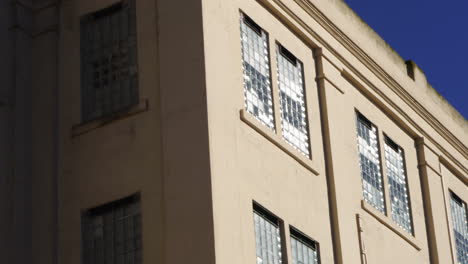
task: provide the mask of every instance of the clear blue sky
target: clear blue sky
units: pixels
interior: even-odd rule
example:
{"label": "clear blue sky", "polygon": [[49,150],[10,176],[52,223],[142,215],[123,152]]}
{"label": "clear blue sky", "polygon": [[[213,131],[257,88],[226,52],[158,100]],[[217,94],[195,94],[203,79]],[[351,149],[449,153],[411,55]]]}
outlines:
{"label": "clear blue sky", "polygon": [[468,0],[448,0],[444,1],[426,0],[395,0],[391,1],[369,0],[344,0],[348,5],[385,40],[406,60],[411,59],[423,69],[430,84],[451,103],[464,117],[468,120]]}

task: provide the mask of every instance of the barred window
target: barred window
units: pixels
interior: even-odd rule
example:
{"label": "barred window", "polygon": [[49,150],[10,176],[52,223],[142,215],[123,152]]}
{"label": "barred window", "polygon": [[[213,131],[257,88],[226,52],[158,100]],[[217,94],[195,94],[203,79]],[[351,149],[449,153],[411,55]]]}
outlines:
{"label": "barred window", "polygon": [[404,153],[400,146],[399,146],[389,138],[385,136],[385,147],[384,145],[385,153],[386,167],[391,205],[392,218],[394,222],[408,232],[412,233],[411,211],[410,208],[409,195],[405,168]]}
{"label": "barred window", "polygon": [[267,33],[251,19],[247,16],[241,13],[241,33],[242,55],[242,61],[244,77],[244,95],[246,111],[252,114],[266,126],[274,131],[275,125],[273,110],[272,95],[270,73],[269,53],[268,38]]}
{"label": "barred window", "polygon": [[135,0],[123,0],[123,1],[105,9],[81,17],[81,83],[82,117],[83,121],[88,121],[124,110],[138,103],[137,45],[136,35]]}
{"label": "barred window", "polygon": [[142,264],[142,241],[141,222],[139,198],[133,195],[132,197],[126,198],[89,210],[82,215],[82,242],[83,264],[93,264],[97,263],[116,264]]}
{"label": "barred window", "polygon": [[467,205],[463,200],[453,193],[451,193],[451,200],[450,204],[451,206],[452,222],[457,258],[457,264],[468,264],[468,234],[467,211]]}
{"label": "barred window", "polygon": [[292,264],[319,264],[318,244],[295,229],[291,229],[290,234],[291,232],[291,246],[292,260]]}
{"label": "barred window", "polygon": [[383,213],[385,212],[385,207],[380,161],[380,155],[378,143],[377,129],[369,120],[359,113],[357,113],[357,121],[358,147],[360,159],[360,165],[362,181],[362,187],[364,200],[378,210]]}
{"label": "barred window", "polygon": [[255,232],[256,248],[257,264],[278,264],[282,263],[281,232],[280,234],[279,220],[258,206],[254,206],[254,218]]}
{"label": "barred window", "polygon": [[283,138],[295,148],[308,157],[309,157],[309,141],[306,109],[305,102],[305,94],[303,74],[303,64],[290,52],[285,48],[278,44],[277,49],[278,81],[280,97],[280,107],[282,130]]}

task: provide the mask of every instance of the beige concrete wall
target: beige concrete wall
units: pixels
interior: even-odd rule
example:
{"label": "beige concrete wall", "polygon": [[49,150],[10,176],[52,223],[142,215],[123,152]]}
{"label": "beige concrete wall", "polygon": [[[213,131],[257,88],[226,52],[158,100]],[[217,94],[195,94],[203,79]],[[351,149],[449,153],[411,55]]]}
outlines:
{"label": "beige concrete wall", "polygon": [[[257,202],[280,218],[285,228],[287,256],[290,264],[289,226],[293,226],[319,242],[322,263],[362,263],[362,257],[369,263],[451,263],[453,251],[447,207],[448,189],[455,189],[466,202],[467,177],[466,122],[458,118],[444,119],[450,109],[429,93],[420,93],[426,83],[408,78],[401,65],[402,60],[388,49],[369,29],[365,30],[354,14],[341,1],[259,0],[198,0],[185,3],[169,0],[137,0],[138,61],[140,104],[132,114],[111,122],[81,124],[79,25],[80,16],[107,6],[117,1],[69,0],[61,3],[60,40],[59,171],[58,187],[59,233],[59,263],[81,263],[81,211],[139,192],[141,196],[143,233],[143,263],[254,263],[255,247],[252,202]],[[275,41],[279,42],[293,52],[304,64],[308,116],[312,156],[309,160],[287,145],[278,134],[270,132],[248,114],[240,115],[244,106],[239,23],[240,11],[245,12],[269,33],[273,89],[277,93]],[[405,150],[415,235],[407,234],[393,225],[390,217],[374,212],[363,205],[356,139],[355,110],[360,111],[378,127],[381,139],[385,132]],[[35,195],[49,192],[49,181]],[[451,169],[438,169],[442,160]],[[342,29],[341,33],[329,25],[330,21]],[[353,47],[347,40],[356,41]],[[417,147],[422,139],[424,147]]]}
{"label": "beige concrete wall", "polygon": [[[413,138],[397,125],[375,105],[371,103],[357,90],[352,85],[340,86],[345,90],[344,94],[337,92],[335,88],[327,83],[326,87],[329,118],[332,157],[335,168],[333,177],[335,178],[340,227],[344,263],[358,263],[359,257],[357,234],[357,227],[354,215],[359,214],[362,218],[364,229],[361,236],[365,245],[368,263],[393,263],[397,261],[404,263],[428,263],[428,254],[423,205],[415,144]],[[378,128],[380,144],[383,145],[383,134],[387,135],[404,149],[414,230],[414,237],[397,228],[402,234],[416,241],[419,248],[417,249],[400,236],[395,231],[381,223],[382,220],[392,222],[388,201],[387,205],[387,216],[380,213],[370,214],[362,208],[361,202],[362,198],[362,192],[356,134],[356,110],[362,113]],[[383,161],[380,166],[385,170]],[[381,158],[384,154],[381,147]],[[387,193],[386,200],[390,198]]]}
{"label": "beige concrete wall", "polygon": [[154,245],[153,250],[143,250],[143,261],[160,261],[162,257],[162,224],[163,220],[162,189],[161,185],[162,177],[159,112],[157,68],[156,23],[155,25],[156,9],[154,1],[137,1],[137,30],[139,85],[140,101],[148,103],[149,109],[133,116],[113,122],[82,135],[72,137],[73,127],[81,123],[80,80],[80,56],[79,52],[80,34],[80,16],[107,6],[116,1],[69,1],[63,3],[63,11],[61,19],[61,58],[62,72],[60,85],[63,89],[61,96],[61,139],[63,143],[62,151],[63,159],[60,183],[60,194],[61,201],[59,209],[60,215],[60,263],[81,263],[81,213],[85,210],[139,192],[141,196],[141,204],[144,245],[150,244]]}
{"label": "beige concrete wall", "polygon": [[[252,213],[252,200],[257,201],[283,220],[286,226],[290,224],[297,227],[320,243],[323,263],[450,263],[447,245],[449,230],[440,229],[446,224],[434,220],[447,214],[442,183],[428,168],[426,163],[437,163],[433,167],[439,167],[439,159],[448,160],[458,171],[456,187],[466,190],[467,138],[466,121],[455,114],[453,109],[438,99],[432,92],[424,92],[428,84],[418,79],[414,81],[407,76],[403,60],[386,46],[382,40],[370,29],[365,30],[354,13],[340,1],[296,1],[292,0],[226,1],[205,0],[203,10],[205,41],[208,112],[213,193],[216,253],[218,263],[247,263],[255,259]],[[239,10],[245,12],[269,33],[273,84],[275,82],[275,40],[285,44],[304,63],[313,155],[312,163],[319,175],[315,176],[294,158],[297,153],[290,153],[278,146],[277,137],[256,126],[255,119],[246,121],[238,115],[243,106],[243,86],[239,34]],[[363,204],[356,135],[355,110],[360,111],[378,127],[382,144],[384,133],[393,139],[404,149],[408,176],[414,234],[409,234],[395,225],[388,210],[386,215],[373,211]],[[424,150],[416,146],[421,138],[430,149],[436,149],[436,155],[423,155]],[[321,48],[320,65],[317,72],[312,52],[316,48]],[[322,218],[323,214],[331,214],[331,219]],[[332,195],[328,202],[327,187]],[[332,230],[335,248],[333,253]]]}
{"label": "beige concrete wall", "polygon": [[[68,1],[64,2],[61,20],[61,86],[63,90],[61,98],[61,132],[63,147],[62,177],[60,181],[60,263],[81,263],[81,222],[80,215],[84,210],[139,192],[141,196],[141,204],[143,236],[143,263],[213,263],[211,198],[207,144],[206,106],[204,94],[204,80],[201,20],[200,2],[192,1],[185,11],[184,20],[180,20],[181,11],[178,2],[144,0],[136,1],[137,23],[138,65],[140,104],[130,115],[109,122],[99,121],[81,125],[80,106],[80,56],[79,52],[80,34],[80,16],[108,6],[117,1]],[[199,44],[187,47],[186,43],[192,41]]]}
{"label": "beige concrete wall", "polygon": [[[293,226],[320,243],[322,263],[334,263],[329,216],[325,168],[323,152],[315,66],[312,48],[304,43],[255,1],[220,1],[206,1],[203,9],[205,40],[208,112],[213,193],[216,252],[216,263],[253,263],[255,259],[255,243],[252,202],[255,201],[272,212],[284,222],[286,237],[286,250],[290,250],[289,241],[289,225]],[[294,149],[288,154],[255,129],[262,129],[262,125],[252,117],[253,125],[241,120],[239,112],[244,108],[243,81],[241,58],[240,29],[240,10],[253,19],[269,34],[271,64],[276,65],[276,42],[280,43],[298,57],[304,63],[305,81],[312,154],[313,159],[308,161],[318,176],[291,156],[303,156]],[[277,79],[276,68],[272,66],[272,75],[273,91],[277,93]],[[274,141],[287,145],[279,136]]]}

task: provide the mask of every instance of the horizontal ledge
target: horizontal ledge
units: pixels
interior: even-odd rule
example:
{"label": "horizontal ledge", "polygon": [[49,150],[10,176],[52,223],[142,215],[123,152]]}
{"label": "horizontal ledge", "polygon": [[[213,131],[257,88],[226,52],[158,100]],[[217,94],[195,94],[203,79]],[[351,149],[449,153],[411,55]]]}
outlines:
{"label": "horizontal ledge", "polygon": [[316,80],[324,80],[332,86],[342,94],[345,94],[344,90],[339,87],[332,81],[326,76],[324,75],[320,75],[316,77]]}
{"label": "horizontal ledge", "polygon": [[422,162],[418,164],[418,169],[427,168],[428,168],[433,172],[440,177],[442,177],[442,174],[427,162],[425,161]]}
{"label": "horizontal ledge", "polygon": [[137,105],[133,106],[128,109],[121,111],[111,115],[106,116],[93,120],[79,124],[73,126],[71,130],[72,138],[88,133],[94,130],[99,128],[129,117],[136,115],[140,113],[148,111],[149,107],[149,103],[147,99],[143,99],[145,100],[140,101]]}
{"label": "horizontal ledge", "polygon": [[317,176],[319,175],[318,171],[313,167],[312,160],[308,159],[292,147],[285,142],[276,134],[269,130],[249,113],[242,109],[240,112],[240,119],[267,139],[291,157],[297,161],[297,162]]}
{"label": "horizontal ledge", "polygon": [[388,228],[406,241],[411,245],[417,250],[420,251],[421,249],[420,242],[415,239],[412,235],[404,233],[404,232],[401,228],[396,225],[385,215],[368,204],[363,200],[361,200],[361,205],[362,209],[371,215],[376,219],[383,224]]}

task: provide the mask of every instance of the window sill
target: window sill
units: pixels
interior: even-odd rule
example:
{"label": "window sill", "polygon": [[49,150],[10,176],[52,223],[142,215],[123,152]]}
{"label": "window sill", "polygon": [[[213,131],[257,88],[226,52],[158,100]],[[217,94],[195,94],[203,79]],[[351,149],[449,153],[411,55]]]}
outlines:
{"label": "window sill", "polygon": [[400,227],[395,224],[391,219],[373,207],[363,200],[361,200],[361,205],[362,209],[371,215],[388,228],[406,241],[411,245],[417,250],[420,251],[421,249],[420,243],[415,237],[408,233]]}
{"label": "window sill", "polygon": [[286,142],[279,136],[267,128],[259,121],[255,118],[249,113],[242,109],[240,112],[240,119],[263,136],[298,162],[304,167],[310,171],[317,176],[319,175],[318,171],[315,169],[316,167],[313,163],[313,161],[309,159],[302,154],[291,146]]}
{"label": "window sill", "polygon": [[148,99],[144,99],[134,106],[126,110],[110,115],[106,116],[79,124],[73,126],[71,130],[72,138],[74,138],[90,132],[101,127],[105,126],[123,119],[125,119],[138,114],[144,112],[148,111],[149,107]]}

